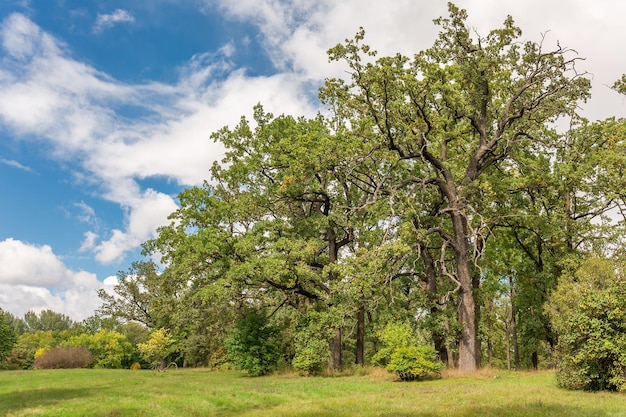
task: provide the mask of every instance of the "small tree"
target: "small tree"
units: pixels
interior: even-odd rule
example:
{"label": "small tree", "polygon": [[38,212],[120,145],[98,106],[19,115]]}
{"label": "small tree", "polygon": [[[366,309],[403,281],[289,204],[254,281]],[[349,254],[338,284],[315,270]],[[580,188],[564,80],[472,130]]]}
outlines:
{"label": "small tree", "polygon": [[0,316],[0,363],[2,363],[6,357],[10,354],[12,349],[16,342],[17,338],[15,332],[6,324],[4,320]]}
{"label": "small tree", "polygon": [[143,359],[152,365],[152,367],[161,369],[165,368],[168,356],[174,352],[176,340],[170,335],[166,329],[160,328],[153,331],[150,337],[146,343],[139,343],[137,347]]}
{"label": "small tree", "polygon": [[[578,271],[574,279],[563,278],[551,300],[552,306],[553,322],[559,333],[559,342],[557,347],[558,359],[556,378],[559,385],[563,388],[595,391],[602,390],[621,391],[626,390],[626,282],[623,272],[623,266],[615,265],[612,261],[595,259],[585,262]],[[557,312],[566,312],[568,316],[560,316]]]}
{"label": "small tree", "polygon": [[403,322],[393,322],[386,325],[377,335],[383,346],[372,358],[372,364],[379,366],[385,366],[389,363],[394,352],[399,349],[418,345],[419,341],[414,329],[412,328],[410,324]]}
{"label": "small tree", "polygon": [[320,372],[329,365],[331,352],[328,341],[332,334],[333,330],[332,321],[326,312],[310,311],[301,317],[296,327],[295,340],[295,354],[292,360],[292,365],[296,370],[303,371],[309,374],[316,374]]}
{"label": "small tree", "polygon": [[372,358],[372,363],[376,365],[381,365],[386,367],[387,371],[395,373],[399,376],[401,380],[414,380],[434,377],[439,375],[439,372],[446,366],[439,360],[438,353],[433,347],[420,344],[420,339],[411,325],[405,322],[393,322],[388,324],[380,331],[378,336],[383,346]]}
{"label": "small tree", "polygon": [[272,371],[276,366],[280,356],[276,339],[279,330],[270,325],[268,318],[265,313],[254,309],[249,309],[236,323],[229,338],[227,339],[226,344],[229,359],[234,365],[240,369],[245,370],[252,376],[257,376],[264,375]]}

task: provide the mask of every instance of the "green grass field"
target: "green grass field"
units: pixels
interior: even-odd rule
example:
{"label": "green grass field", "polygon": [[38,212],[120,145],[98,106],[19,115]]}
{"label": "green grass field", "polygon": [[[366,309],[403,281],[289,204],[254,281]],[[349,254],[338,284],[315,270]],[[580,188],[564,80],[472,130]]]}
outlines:
{"label": "green grass field", "polygon": [[202,370],[174,370],[163,373],[123,370],[55,370],[51,371],[0,371],[0,415],[5,416],[371,416],[459,417],[480,416],[572,416],[626,416],[626,394],[574,392],[558,389],[552,373],[522,373],[487,371],[471,376],[448,376],[439,380],[405,383],[395,381],[393,377],[377,372],[365,376],[305,377],[286,375],[251,378],[239,373],[219,373]]}

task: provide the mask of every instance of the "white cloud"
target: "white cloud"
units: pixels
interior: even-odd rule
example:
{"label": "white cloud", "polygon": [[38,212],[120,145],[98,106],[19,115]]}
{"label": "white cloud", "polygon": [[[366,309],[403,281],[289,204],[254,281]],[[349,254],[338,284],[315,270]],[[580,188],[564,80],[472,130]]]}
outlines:
{"label": "white cloud", "polygon": [[94,274],[83,271],[75,271],[68,269],[60,259],[56,256],[48,245],[37,246],[9,238],[0,242],[0,306],[18,317],[30,310],[40,311],[49,308],[55,311],[66,314],[75,320],[81,320],[91,315],[100,304],[96,291],[101,288],[110,289],[110,286],[100,282]]}
{"label": "white cloud", "polygon": [[14,160],[10,160],[3,158],[0,157],[0,164],[2,164],[19,169],[24,171],[31,172],[33,172],[31,168],[27,166],[25,166],[19,162]]}
{"label": "white cloud", "polygon": [[79,249],[79,253],[80,252],[92,251],[96,246],[96,242],[99,236],[95,233],[91,231],[88,231],[84,233],[84,237],[85,237]]}
{"label": "white cloud", "polygon": [[[243,70],[234,70],[228,58],[235,52],[231,43],[216,52],[195,55],[180,71],[180,81],[175,85],[152,84],[125,85],[92,68],[69,57],[54,39],[45,34],[23,16],[15,16],[2,24],[6,33],[19,33],[29,48],[12,48],[9,77],[0,80],[0,118],[17,132],[33,134],[46,138],[52,145],[57,158],[82,162],[82,170],[75,177],[100,187],[103,198],[118,204],[126,214],[124,230],[112,230],[107,237],[102,230],[93,230],[82,243],[81,250],[92,249],[99,263],[112,263],[122,259],[125,252],[136,248],[141,242],[153,237],[156,228],[167,222],[167,215],[177,208],[173,197],[151,190],[140,190],[138,180],[155,176],[171,179],[184,186],[198,185],[208,178],[211,164],[223,156],[223,148],[209,139],[210,133],[226,125],[237,123],[242,113],[250,114],[253,106],[260,101],[274,113],[313,114],[315,110],[309,104],[300,76],[288,73],[267,77],[248,77]],[[116,113],[116,107],[135,106],[149,115],[144,118],[129,120]],[[95,221],[95,214],[83,209],[81,219]]]}
{"label": "white cloud", "polygon": [[165,194],[149,189],[135,196],[114,196],[113,199],[126,201],[127,211],[125,231],[114,230],[111,237],[95,246],[94,251],[99,262],[106,264],[112,263],[122,259],[126,251],[137,248],[141,243],[156,236],[156,228],[168,223],[167,216],[175,210],[177,206],[173,198]]}
{"label": "white cloud", "polygon": [[81,212],[77,217],[79,221],[90,224],[95,224],[98,222],[95,211],[94,209],[83,201],[74,204]]}
{"label": "white cloud", "polygon": [[107,14],[98,14],[96,21],[92,30],[96,33],[102,32],[104,30],[110,28],[119,23],[135,23],[135,17],[131,13],[126,10],[122,9],[117,9],[111,13]]}

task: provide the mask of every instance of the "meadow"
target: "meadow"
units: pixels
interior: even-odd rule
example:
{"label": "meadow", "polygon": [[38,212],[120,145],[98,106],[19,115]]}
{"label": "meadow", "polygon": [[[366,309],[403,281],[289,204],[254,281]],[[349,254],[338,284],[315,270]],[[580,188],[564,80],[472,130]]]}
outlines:
{"label": "meadow", "polygon": [[0,371],[0,416],[268,416],[395,416],[436,417],[542,416],[577,417],[626,416],[626,394],[578,392],[559,389],[551,372],[520,373],[488,370],[471,375],[447,374],[441,379],[417,382],[399,382],[391,375],[376,371],[361,375],[325,377],[305,377],[289,374],[253,378],[237,372],[210,372],[206,370],[172,370],[162,373],[146,371],[81,369],[71,370]]}

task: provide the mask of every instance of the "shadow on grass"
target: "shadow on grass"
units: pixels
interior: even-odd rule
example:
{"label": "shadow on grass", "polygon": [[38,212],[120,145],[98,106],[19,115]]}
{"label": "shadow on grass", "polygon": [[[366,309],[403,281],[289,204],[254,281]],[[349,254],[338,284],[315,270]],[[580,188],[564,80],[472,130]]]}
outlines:
{"label": "shadow on grass", "polygon": [[[486,406],[464,407],[459,410],[452,409],[443,415],[450,417],[552,417],[608,417],[605,411],[569,406],[535,403],[537,404],[526,404],[507,406]],[[442,414],[423,413],[413,413],[404,414],[401,416],[424,417],[442,417]]]}
{"label": "shadow on grass", "polygon": [[[395,412],[387,414],[384,413],[375,415],[387,417],[582,417],[606,417],[609,415],[600,410],[591,410],[578,407],[540,404],[530,404],[505,407],[501,406],[487,406],[465,407],[459,410],[450,409],[448,412],[440,413],[420,412],[418,409],[410,412]],[[284,415],[303,417],[350,417],[362,415],[354,410],[348,411],[343,411],[335,410],[333,411],[316,411],[297,413],[289,413]]]}
{"label": "shadow on grass", "polygon": [[94,391],[89,389],[71,388],[72,389],[65,388],[61,389],[53,388],[44,388],[40,389],[34,389],[0,394],[0,415],[5,415],[17,412],[21,410],[48,406],[76,398],[83,398],[91,394]]}

